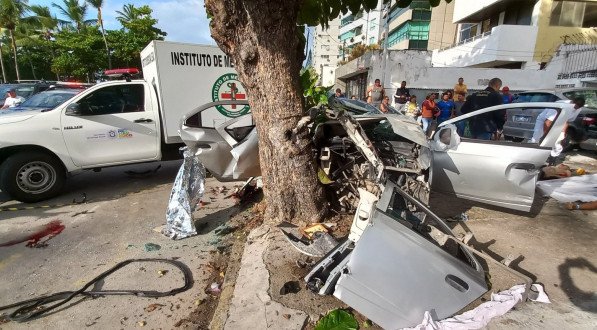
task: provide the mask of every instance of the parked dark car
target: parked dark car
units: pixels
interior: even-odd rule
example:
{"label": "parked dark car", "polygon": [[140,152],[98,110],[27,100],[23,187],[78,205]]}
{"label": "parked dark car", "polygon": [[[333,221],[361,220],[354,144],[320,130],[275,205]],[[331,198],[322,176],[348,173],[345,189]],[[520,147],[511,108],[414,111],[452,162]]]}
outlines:
{"label": "parked dark car", "polygon": [[568,148],[578,147],[589,150],[597,150],[597,88],[587,87],[583,88],[573,88],[553,90],[539,90],[522,92],[516,95],[513,103],[521,103],[521,108],[508,109],[504,132],[505,137],[516,141],[529,140],[532,136],[534,127],[537,117],[541,113],[536,111],[530,112],[524,107],[524,103],[533,102],[571,102],[576,97],[581,96],[585,98],[585,106],[574,121],[573,126],[584,131],[586,139],[579,143],[575,141],[569,141],[570,144]]}

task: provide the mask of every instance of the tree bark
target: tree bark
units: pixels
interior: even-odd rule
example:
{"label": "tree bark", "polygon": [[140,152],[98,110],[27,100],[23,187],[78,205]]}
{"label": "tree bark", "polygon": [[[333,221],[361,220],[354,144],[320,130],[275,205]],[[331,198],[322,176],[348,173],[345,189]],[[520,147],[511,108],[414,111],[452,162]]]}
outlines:
{"label": "tree bark", "polygon": [[17,54],[16,43],[13,30],[11,29],[9,30],[10,34],[11,42],[13,50],[14,56],[15,67],[16,73],[17,81],[20,81],[20,74],[19,70]]}
{"label": "tree bark", "polygon": [[210,26],[212,35],[222,50],[233,58],[236,70],[247,91],[259,138],[260,160],[267,206],[266,215],[267,220],[299,222],[317,221],[325,215],[327,205],[322,188],[317,179],[317,166],[311,151],[312,145],[308,136],[292,138],[291,133],[304,113],[304,104],[299,74],[303,57],[303,45],[296,23],[301,0],[274,1],[264,0],[206,0],[205,4],[208,12],[213,16]]}
{"label": "tree bark", "polygon": [[108,69],[112,69],[111,56],[108,45],[104,27],[101,7],[97,7],[98,13],[98,19],[101,30],[102,35],[105,45],[106,51],[108,58]]}

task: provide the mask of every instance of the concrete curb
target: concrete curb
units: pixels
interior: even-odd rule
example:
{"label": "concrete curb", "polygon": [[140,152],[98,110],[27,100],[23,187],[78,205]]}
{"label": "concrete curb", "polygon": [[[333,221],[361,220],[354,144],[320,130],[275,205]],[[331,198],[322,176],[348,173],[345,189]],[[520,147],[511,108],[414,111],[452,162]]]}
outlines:
{"label": "concrete curb", "polygon": [[270,284],[269,279],[269,273],[263,259],[264,254],[270,243],[270,227],[265,224],[249,232],[242,259],[233,295],[228,312],[228,316],[223,329],[302,329],[307,321],[308,315],[302,311],[288,308],[277,302],[273,301],[268,293]]}

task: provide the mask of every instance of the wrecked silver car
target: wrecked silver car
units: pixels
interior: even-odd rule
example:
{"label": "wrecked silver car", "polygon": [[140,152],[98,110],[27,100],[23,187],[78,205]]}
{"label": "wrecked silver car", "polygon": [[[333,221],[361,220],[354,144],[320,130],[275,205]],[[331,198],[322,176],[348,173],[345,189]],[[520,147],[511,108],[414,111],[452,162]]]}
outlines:
{"label": "wrecked silver car", "polygon": [[[412,118],[398,114],[389,115],[370,112],[343,99],[335,99],[329,106],[313,109],[299,124],[309,127],[314,151],[319,163],[319,179],[330,196],[331,210],[355,214],[348,238],[322,257],[305,279],[308,288],[320,294],[332,294],[384,328],[401,328],[418,324],[425,311],[429,311],[435,320],[451,316],[473,302],[488,290],[483,267],[475,257],[478,253],[456,240],[450,228],[427,207],[431,188],[455,194],[460,197],[528,211],[532,202],[539,167],[544,163],[564,124],[570,105],[549,103],[528,104],[529,111],[550,108],[559,112],[555,122],[539,143],[514,143],[510,141],[489,141],[472,139],[466,134],[458,135],[456,123],[468,125],[479,114],[506,109],[509,104],[480,110],[443,123],[429,141],[420,127]],[[241,163],[258,164],[255,130],[249,117],[207,127],[201,120],[201,112],[211,106],[207,105],[184,117],[180,136],[215,177],[226,180],[240,180],[258,174],[258,166]]]}

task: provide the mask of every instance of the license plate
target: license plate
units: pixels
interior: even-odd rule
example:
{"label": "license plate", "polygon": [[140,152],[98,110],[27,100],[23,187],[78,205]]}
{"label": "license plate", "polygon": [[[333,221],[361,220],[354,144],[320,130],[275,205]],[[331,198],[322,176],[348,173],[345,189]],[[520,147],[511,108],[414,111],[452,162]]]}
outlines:
{"label": "license plate", "polygon": [[514,122],[529,123],[530,123],[532,118],[531,116],[515,115],[514,118]]}

